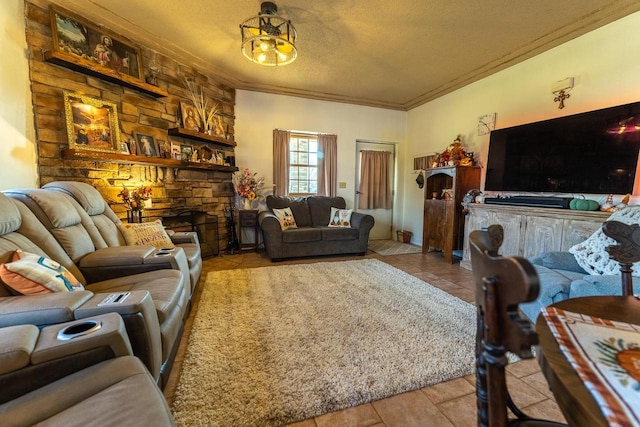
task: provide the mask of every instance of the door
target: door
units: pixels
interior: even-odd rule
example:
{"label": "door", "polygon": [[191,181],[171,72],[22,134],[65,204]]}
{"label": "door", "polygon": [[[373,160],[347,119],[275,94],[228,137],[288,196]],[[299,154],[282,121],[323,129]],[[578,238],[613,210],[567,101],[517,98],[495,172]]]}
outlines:
{"label": "door", "polygon": [[[395,202],[395,145],[388,143],[377,143],[357,140],[356,143],[356,155],[355,202],[354,206],[357,207],[358,203],[361,173],[361,151],[365,150],[380,151],[386,151],[392,153],[389,160],[390,164],[389,167],[391,180],[390,184],[392,192],[392,203]],[[392,239],[393,208],[387,209],[358,209],[358,211],[364,213],[372,215],[375,220],[375,224],[370,233],[370,240],[387,239]]]}

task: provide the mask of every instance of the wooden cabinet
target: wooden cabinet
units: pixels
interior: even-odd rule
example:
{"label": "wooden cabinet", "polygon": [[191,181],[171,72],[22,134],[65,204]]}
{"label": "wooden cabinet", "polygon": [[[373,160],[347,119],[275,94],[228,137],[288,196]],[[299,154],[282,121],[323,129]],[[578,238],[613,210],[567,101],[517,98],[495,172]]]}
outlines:
{"label": "wooden cabinet", "polygon": [[467,191],[479,188],[481,167],[469,167],[453,166],[449,167],[433,168],[425,170],[425,185],[423,221],[423,240],[422,253],[435,250],[441,250],[446,260],[452,263],[453,259],[453,251],[462,249],[462,237],[464,230],[464,217],[462,213],[462,200]]}
{"label": "wooden cabinet", "polygon": [[452,229],[452,225],[453,215],[451,214],[452,204],[452,200],[433,200],[427,199],[424,203],[424,219],[425,223],[423,237],[423,248],[427,246],[434,249],[442,249],[446,252],[450,252],[452,249],[450,241],[447,237],[448,231]]}
{"label": "wooden cabinet", "polygon": [[474,230],[478,230],[493,224],[503,225],[505,238],[500,253],[505,256],[521,256],[527,258],[536,256],[543,252],[554,251],[565,251],[574,245],[585,240],[600,227],[610,214],[605,212],[592,212],[563,209],[541,208],[515,206],[472,204],[469,208],[469,213],[466,217],[464,233],[464,247],[461,265],[466,268],[471,268],[468,240],[469,233]]}

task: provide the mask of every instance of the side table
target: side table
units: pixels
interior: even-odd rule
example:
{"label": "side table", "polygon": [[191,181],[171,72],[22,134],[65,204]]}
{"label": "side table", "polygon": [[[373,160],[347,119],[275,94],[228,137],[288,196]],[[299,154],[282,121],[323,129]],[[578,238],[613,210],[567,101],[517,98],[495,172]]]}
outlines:
{"label": "side table", "polygon": [[[259,235],[258,210],[248,210],[240,209],[238,211],[239,241],[240,251],[253,249],[258,252],[259,239]],[[254,232],[254,242],[243,243],[243,236],[242,229],[245,228],[253,228]]]}

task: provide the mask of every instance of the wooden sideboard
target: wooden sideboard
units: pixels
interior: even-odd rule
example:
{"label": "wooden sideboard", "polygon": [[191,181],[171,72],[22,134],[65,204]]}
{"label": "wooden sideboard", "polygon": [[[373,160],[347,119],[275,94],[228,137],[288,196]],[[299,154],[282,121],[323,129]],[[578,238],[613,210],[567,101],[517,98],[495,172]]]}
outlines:
{"label": "wooden sideboard", "polygon": [[465,222],[463,255],[461,266],[471,270],[470,255],[468,243],[469,232],[494,224],[500,224],[504,229],[504,240],[500,253],[505,256],[519,256],[527,258],[536,256],[543,252],[552,251],[565,251],[574,245],[587,239],[608,217],[611,213],[596,211],[581,211],[565,209],[542,208],[483,204],[471,204]]}

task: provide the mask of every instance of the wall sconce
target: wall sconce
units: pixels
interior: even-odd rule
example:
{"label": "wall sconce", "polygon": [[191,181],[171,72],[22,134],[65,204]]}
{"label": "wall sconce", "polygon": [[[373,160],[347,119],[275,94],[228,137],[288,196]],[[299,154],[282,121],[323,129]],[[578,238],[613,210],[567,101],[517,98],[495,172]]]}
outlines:
{"label": "wall sconce", "polygon": [[562,110],[565,106],[564,101],[570,97],[569,91],[573,88],[574,84],[574,77],[569,77],[552,84],[552,92],[555,96],[554,98],[554,102],[559,102],[558,108]]}

